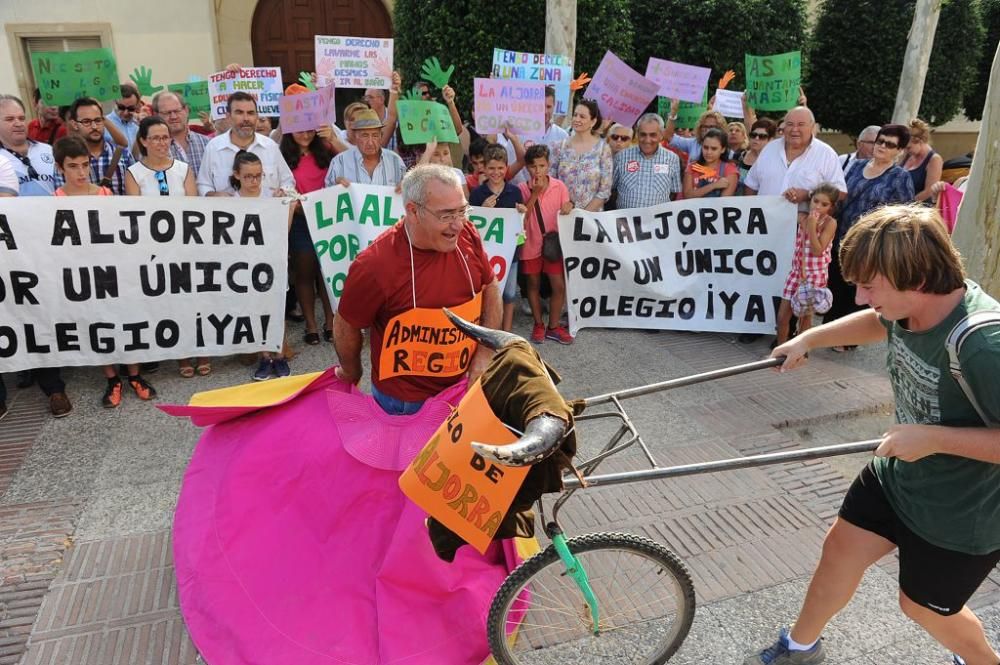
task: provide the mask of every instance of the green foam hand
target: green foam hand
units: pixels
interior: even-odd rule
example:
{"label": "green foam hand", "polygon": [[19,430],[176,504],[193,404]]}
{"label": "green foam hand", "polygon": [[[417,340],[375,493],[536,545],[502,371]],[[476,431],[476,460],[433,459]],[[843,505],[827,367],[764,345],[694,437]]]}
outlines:
{"label": "green foam hand", "polygon": [[405,101],[424,101],[421,94],[418,90],[414,89],[410,89],[401,95],[400,98]]}
{"label": "green foam hand", "polygon": [[133,71],[129,78],[134,82],[139,92],[140,96],[150,96],[164,89],[162,85],[154,87],[152,84],[152,70],[144,66],[141,66]]}
{"label": "green foam hand", "polygon": [[447,70],[442,70],[438,57],[434,56],[424,61],[422,71],[422,76],[436,85],[439,89],[443,89],[447,85],[454,70],[454,65],[449,66]]}
{"label": "green foam hand", "polygon": [[313,80],[313,76],[310,72],[302,71],[300,72],[299,81],[300,83],[311,91],[315,91],[316,89]]}

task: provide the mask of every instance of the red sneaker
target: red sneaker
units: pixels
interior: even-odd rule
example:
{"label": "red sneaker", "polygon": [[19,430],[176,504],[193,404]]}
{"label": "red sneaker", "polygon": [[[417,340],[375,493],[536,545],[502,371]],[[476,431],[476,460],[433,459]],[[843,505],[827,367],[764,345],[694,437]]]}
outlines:
{"label": "red sneaker", "polygon": [[558,326],[555,328],[548,328],[545,333],[545,338],[556,341],[564,345],[569,345],[573,343],[574,339],[563,326]]}
{"label": "red sneaker", "polygon": [[534,343],[539,344],[543,343],[546,336],[545,332],[546,333],[544,324],[536,323],[533,328],[530,340]]}

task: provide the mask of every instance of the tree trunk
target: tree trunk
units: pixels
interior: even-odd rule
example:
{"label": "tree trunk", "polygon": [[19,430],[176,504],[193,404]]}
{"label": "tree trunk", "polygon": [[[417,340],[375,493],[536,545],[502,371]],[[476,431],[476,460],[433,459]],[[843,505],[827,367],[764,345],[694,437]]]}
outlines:
{"label": "tree trunk", "polygon": [[892,118],[893,123],[906,125],[917,116],[940,12],[941,0],[917,0],[913,19],[908,36],[908,40]]}
{"label": "tree trunk", "polygon": [[550,54],[567,56],[571,62],[575,62],[575,51],[577,31],[577,0],[547,0],[546,7],[546,22],[545,53]]}
{"label": "tree trunk", "polygon": [[984,290],[995,298],[1000,298],[1000,48],[998,48],[993,61],[981,126],[966,192],[960,205],[953,239],[962,254],[969,277],[979,283]]}

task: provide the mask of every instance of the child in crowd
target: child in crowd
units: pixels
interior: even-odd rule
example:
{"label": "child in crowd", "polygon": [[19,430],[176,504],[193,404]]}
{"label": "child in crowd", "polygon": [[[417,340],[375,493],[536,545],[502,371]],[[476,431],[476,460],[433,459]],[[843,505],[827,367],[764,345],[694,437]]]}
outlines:
{"label": "child in crowd", "polygon": [[683,179],[683,194],[685,199],[709,197],[733,196],[739,183],[739,176],[736,164],[727,160],[727,136],[720,128],[709,128],[702,137],[700,157],[685,168]]}
{"label": "child in crowd", "polygon": [[[53,193],[57,196],[113,196],[111,189],[93,184],[90,180],[91,173],[89,149],[83,139],[77,136],[67,136],[56,141],[53,151],[53,157],[57,167],[64,177],[65,184]],[[116,366],[107,364],[102,369],[108,385],[102,398],[102,405],[106,408],[116,408],[121,404],[123,385]],[[140,374],[139,364],[130,364],[126,366],[128,383],[138,397],[144,401],[153,399],[156,395],[156,391]]]}
{"label": "child in crowd", "polygon": [[[471,192],[469,196],[470,205],[494,208],[520,208],[524,211],[521,190],[508,182],[507,152],[501,145],[491,144],[485,147],[483,154],[485,165],[485,182]],[[518,247],[509,267],[503,297],[502,330],[511,331],[513,324],[514,306],[517,298],[519,257],[524,239],[523,229],[518,235]]]}
{"label": "child in crowd", "polygon": [[793,312],[798,318],[798,332],[802,333],[811,327],[813,312],[822,313],[828,310],[833,301],[827,287],[828,269],[832,256],[832,243],[836,230],[836,220],[831,216],[840,191],[832,183],[822,183],[810,193],[810,210],[808,214],[799,214],[798,225],[792,263],[784,288],[778,314],[776,346],[789,340],[791,319]]}
{"label": "child in crowd", "polygon": [[435,137],[425,145],[424,151],[417,164],[435,164],[444,166],[452,169],[463,183],[463,192],[467,199],[470,193],[466,176],[461,169],[454,167],[451,151],[451,144],[443,142],[439,143]]}
{"label": "child in crowd", "polygon": [[[262,187],[263,173],[263,167],[260,158],[253,153],[241,150],[235,156],[230,183],[235,191],[234,196],[242,198],[257,198],[273,196],[283,196],[284,192],[280,190],[273,192],[264,192]],[[270,352],[261,352],[258,365],[252,376],[253,380],[260,381],[267,380],[275,376],[280,377],[290,376],[290,367],[285,352],[286,345],[283,338],[282,352],[276,355]],[[291,215],[287,224],[291,227]]]}
{"label": "child in crowd", "polygon": [[482,137],[478,137],[471,141],[468,152],[468,162],[471,173],[466,176],[466,186],[470,192],[481,185],[485,180],[485,163],[484,152],[486,147],[491,144]]}
{"label": "child in crowd", "polygon": [[[567,187],[559,180],[549,176],[549,148],[543,144],[536,144],[527,149],[525,159],[529,182],[519,184],[522,198],[526,198],[524,227],[525,231],[525,243],[522,247],[521,269],[527,280],[527,294],[534,321],[531,339],[535,343],[541,343],[547,338],[563,344],[572,344],[574,339],[560,323],[560,319],[566,295],[564,270],[562,258],[553,260],[542,257],[543,234],[558,231],[558,215],[569,213],[573,208]],[[549,324],[547,328],[543,322],[540,293],[541,272],[548,276],[552,290],[549,309]]]}

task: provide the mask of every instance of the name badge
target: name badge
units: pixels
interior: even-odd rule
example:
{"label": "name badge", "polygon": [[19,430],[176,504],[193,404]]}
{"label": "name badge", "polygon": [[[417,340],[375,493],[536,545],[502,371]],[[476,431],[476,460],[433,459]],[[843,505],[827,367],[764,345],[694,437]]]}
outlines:
{"label": "name badge", "polygon": [[669,165],[665,164],[655,164],[653,168],[654,174],[669,174]]}
{"label": "name badge", "polygon": [[626,171],[630,173],[634,173],[638,171],[640,167],[638,160],[629,160],[626,165]]}

